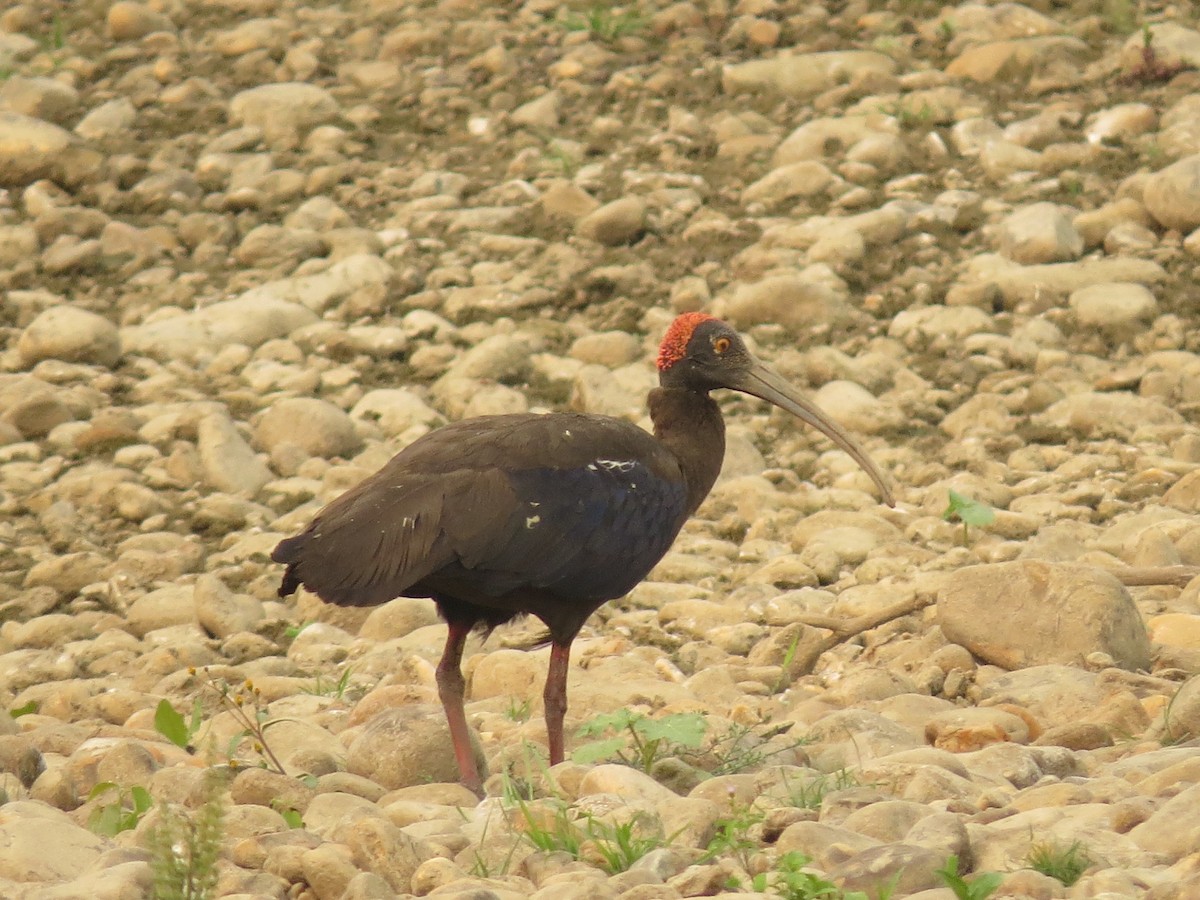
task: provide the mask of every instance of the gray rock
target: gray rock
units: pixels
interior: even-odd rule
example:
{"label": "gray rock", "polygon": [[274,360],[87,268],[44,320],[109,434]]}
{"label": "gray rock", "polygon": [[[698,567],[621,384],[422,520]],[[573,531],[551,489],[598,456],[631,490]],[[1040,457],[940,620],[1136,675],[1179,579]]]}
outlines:
{"label": "gray rock", "polygon": [[386,436],[395,437],[403,435],[413,430],[423,432],[444,421],[442,416],[413,391],[401,388],[380,388],[367,393],[355,404],[350,413],[352,419],[377,423]]}
{"label": "gray rock", "polygon": [[242,632],[250,632],[265,619],[262,601],[248,595],[233,593],[222,580],[211,574],[202,574],[196,580],[193,596],[193,607],[197,624],[206,632],[219,638],[224,638]]}
{"label": "gray rock", "polygon": [[1070,217],[1057,205],[1050,203],[1035,203],[1017,210],[1003,221],[999,227],[998,242],[1000,251],[1015,261],[1027,265],[1067,261],[1079,258],[1084,246],[1083,239],[1074,228]]}
{"label": "gray rock", "polygon": [[[67,881],[80,876],[98,860],[106,845],[106,841],[73,821],[67,814],[38,801],[20,800],[6,803],[0,823],[0,844],[7,849],[0,857],[0,877],[21,883]],[[47,847],[53,847],[55,852],[47,853]]]}
{"label": "gray rock", "polygon": [[560,117],[559,109],[562,102],[562,93],[557,90],[551,90],[513,110],[511,114],[511,119],[515,124],[528,127],[544,129],[553,129],[559,125]]}
{"label": "gray rock", "polygon": [[1139,283],[1147,285],[1160,283],[1166,279],[1166,271],[1156,261],[1131,258],[1087,258],[1072,262],[1026,266],[1022,266],[996,254],[983,254],[969,261],[963,276],[963,283],[992,284],[999,291],[1008,309],[1022,302],[1040,302],[1044,304],[1058,297],[1064,298],[1074,291],[1095,284],[1119,282]]}
{"label": "gray rock", "polygon": [[104,103],[88,112],[74,127],[74,132],[85,140],[99,142],[128,132],[136,121],[137,113],[131,101],[124,96]]}
{"label": "gray rock", "polygon": [[[1150,42],[1159,64],[1165,68],[1184,66],[1192,68],[1200,67],[1200,32],[1170,20],[1146,24]],[[1146,45],[1146,34],[1139,29],[1126,39],[1120,54],[1121,68],[1128,74],[1137,72],[1146,63],[1143,51]]]}
{"label": "gray rock", "polygon": [[229,344],[244,344],[253,348],[271,339],[286,336],[297,329],[315,323],[319,318],[314,312],[297,303],[260,296],[248,296],[212,304],[190,313],[121,329],[121,340],[124,351],[166,360],[179,359],[194,360],[206,354],[214,353]]}
{"label": "gray rock", "polygon": [[385,641],[403,637],[422,627],[436,625],[439,620],[435,605],[432,600],[401,597],[373,609],[359,630],[359,635],[364,638],[379,641]]}
{"label": "gray rock", "polygon": [[235,250],[235,259],[246,265],[265,267],[298,262],[309,258],[323,256],[328,252],[328,244],[322,236],[313,231],[270,224],[263,224],[249,231]]}
{"label": "gray rock", "polygon": [[579,219],[576,225],[576,232],[581,236],[607,246],[615,247],[632,243],[641,235],[646,226],[647,209],[644,201],[636,197],[624,197],[601,206]]}
{"label": "gray rock", "polygon": [[778,166],[761,178],[749,185],[742,194],[742,204],[762,203],[771,208],[785,202],[800,198],[814,197],[823,194],[837,179],[824,164],[814,160],[802,161]]}
{"label": "gray rock", "polygon": [[894,131],[897,127],[894,119],[878,114],[869,115],[817,118],[798,127],[776,148],[771,163],[776,167],[807,161],[816,161],[837,157],[848,148],[882,130]]}
{"label": "gray rock", "polygon": [[[346,765],[349,772],[368,778],[389,789],[431,782],[455,782],[459,776],[443,711],[440,706],[413,706],[407,708],[386,710],[373,718],[350,744],[347,751]],[[487,765],[472,730],[472,740],[477,764],[485,778]]]}
{"label": "gray rock", "polygon": [[1189,232],[1200,226],[1200,153],[1187,157],[1148,176],[1145,181],[1143,191],[1143,201],[1147,209],[1157,222],[1164,227]]}
{"label": "gray rock", "polygon": [[43,359],[58,359],[70,362],[91,363],[108,367],[114,366],[121,356],[121,344],[117,327],[100,315],[68,305],[49,307],[26,327],[18,341],[17,348],[23,364],[30,367]]}
{"label": "gray rock", "polygon": [[1149,667],[1150,647],[1146,628],[1128,592],[1115,577],[1101,570],[1081,565],[1021,561],[963,568],[951,574],[948,585],[938,593],[938,622],[948,639],[965,646],[981,659],[1010,670],[1051,663],[1081,663],[1092,653],[1107,653],[1119,667],[1135,670]]}
{"label": "gray rock", "polygon": [[802,333],[819,326],[834,327],[848,320],[850,309],[842,293],[828,285],[800,274],[773,275],[756,282],[738,285],[722,305],[721,314],[737,327],[743,328],[766,323],[779,324],[795,333]]}
{"label": "gray rock", "polygon": [[262,85],[242,91],[233,97],[229,105],[230,118],[235,123],[259,128],[270,143],[293,140],[300,133],[335,120],[340,112],[338,103],[328,91],[318,86],[301,82],[291,82]]}
{"label": "gray rock", "polygon": [[895,842],[886,846],[867,848],[829,871],[830,877],[846,890],[872,891],[882,884],[893,885],[900,896],[907,896],[942,885],[942,881],[935,871],[945,863],[945,858],[927,848]]}
{"label": "gray rock", "polygon": [[886,55],[872,51],[834,51],[820,53],[780,54],[768,59],[762,59],[726,66],[722,73],[722,86],[726,93],[753,92],[770,90],[802,100],[816,95],[836,85],[871,76],[887,78],[896,72],[896,62]]}
{"label": "gray rock", "polygon": [[1054,403],[1033,419],[1037,426],[1064,435],[1073,435],[1095,438],[1106,436],[1129,437],[1142,426],[1177,425],[1183,421],[1179,413],[1162,403],[1126,392],[1097,392],[1086,391],[1070,395]]}
{"label": "gray rock", "polygon": [[77,184],[94,173],[102,163],[100,153],[87,147],[69,132],[49,122],[17,113],[0,111],[0,133],[5,137],[0,143],[0,187],[22,187],[40,178],[55,178],[71,185]]}
{"label": "gray rock", "polygon": [[283,399],[271,405],[256,422],[254,435],[256,444],[272,453],[282,444],[288,444],[301,448],[306,454],[323,458],[338,457],[349,457],[361,449],[363,442],[355,428],[354,420],[344,411],[326,400],[300,397]]}
{"label": "gray rock", "polygon": [[1097,328],[1119,339],[1129,339],[1136,335],[1158,313],[1158,305],[1154,295],[1149,289],[1139,284],[1115,283],[1093,285],[1074,292],[1070,295],[1069,303],[1079,325],[1088,329]]}
{"label": "gray rock", "polygon": [[335,831],[335,839],[349,847],[355,865],[381,877],[395,894],[403,894],[409,891],[413,873],[426,856],[421,847],[402,830],[385,819],[364,817],[349,821]]}
{"label": "gray rock", "polygon": [[273,477],[267,465],[261,461],[227,415],[213,413],[203,417],[198,424],[197,448],[204,476],[209,485],[217,490],[233,493],[243,493],[253,496]]}
{"label": "gray rock", "polygon": [[147,5],[129,0],[120,0],[109,7],[106,22],[109,36],[118,41],[135,41],[153,32],[162,31],[174,32],[175,28],[169,17]]}
{"label": "gray rock", "polygon": [[55,79],[44,77],[24,77],[15,74],[0,84],[0,109],[63,125],[74,115],[79,102],[79,93],[74,88]]}

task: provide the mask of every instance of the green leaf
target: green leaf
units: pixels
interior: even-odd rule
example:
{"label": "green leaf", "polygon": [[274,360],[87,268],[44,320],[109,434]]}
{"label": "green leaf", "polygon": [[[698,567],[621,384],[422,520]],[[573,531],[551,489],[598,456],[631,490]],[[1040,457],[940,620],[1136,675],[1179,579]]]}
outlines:
{"label": "green leaf", "polygon": [[967,525],[976,526],[982,526],[992,523],[996,517],[990,505],[962,495],[952,489],[948,491],[949,501],[948,505],[941,517],[946,521],[952,521],[956,519]]}
{"label": "green leaf", "polygon": [[622,731],[630,727],[644,717],[625,708],[621,708],[613,713],[597,715],[580,726],[577,732],[578,737],[589,737],[603,734],[608,731]]}
{"label": "green leaf", "polygon": [[573,761],[584,765],[593,763],[612,757],[627,746],[625,738],[618,737],[610,739],[590,742],[575,749],[571,754]]}
{"label": "green leaf", "polygon": [[135,815],[139,817],[150,809],[153,804],[153,800],[149,792],[143,787],[139,785],[134,785],[130,791]]}
{"label": "green leaf", "polygon": [[634,729],[648,741],[664,740],[690,748],[696,748],[700,745],[708,729],[707,721],[699,713],[679,713],[656,719],[643,718],[633,725]]}
{"label": "green leaf", "polygon": [[98,807],[92,811],[89,817],[89,828],[95,833],[103,836],[112,837],[122,832],[122,810],[119,804],[114,803]]}
{"label": "green leaf", "polygon": [[36,700],[31,700],[21,706],[10,710],[10,716],[15,719],[25,715],[36,713],[40,707]]}
{"label": "green leaf", "polygon": [[991,895],[994,891],[998,889],[1004,877],[1002,873],[996,872],[984,872],[972,878],[969,884],[972,898],[983,900]]}
{"label": "green leaf", "polygon": [[194,701],[190,721],[188,725],[189,744],[191,738],[199,732],[201,724],[202,712],[201,700],[197,697]]}
{"label": "green leaf", "polygon": [[187,724],[183,717],[168,700],[162,699],[156,709],[154,722],[155,730],[169,741],[182,749],[187,749],[190,735]]}
{"label": "green leaf", "polygon": [[112,781],[98,782],[90,791],[88,795],[88,800],[91,800],[111,790],[119,790],[118,785]]}
{"label": "green leaf", "polygon": [[296,829],[303,828],[303,820],[301,814],[298,810],[291,808],[287,808],[279,810],[280,814],[289,828]]}

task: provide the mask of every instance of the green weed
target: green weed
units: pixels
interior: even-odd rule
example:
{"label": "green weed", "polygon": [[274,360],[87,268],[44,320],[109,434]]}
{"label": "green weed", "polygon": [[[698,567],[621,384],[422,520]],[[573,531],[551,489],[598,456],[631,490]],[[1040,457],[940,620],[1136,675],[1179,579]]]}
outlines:
{"label": "green weed", "polygon": [[1057,880],[1067,887],[1072,886],[1090,866],[1093,862],[1085,846],[1081,841],[1076,840],[1065,846],[1054,842],[1036,842],[1031,848],[1025,860],[1032,869]]}
{"label": "green weed", "polygon": [[857,776],[850,770],[843,768],[827,775],[823,774],[806,780],[796,787],[785,779],[785,785],[788,791],[789,800],[794,807],[816,810],[820,808],[826,795],[831,791],[840,790],[862,786]]}
{"label": "green weed", "polygon": [[959,900],[987,900],[998,888],[1004,877],[999,873],[993,872],[980,873],[968,881],[958,874],[958,859],[956,855],[950,855],[942,868],[934,871]]}
{"label": "green weed", "polygon": [[580,13],[569,13],[561,19],[563,26],[569,31],[585,31],[591,36],[610,43],[628,35],[633,35],[643,30],[647,23],[646,17],[637,9],[623,9],[597,3]]}
{"label": "green weed", "polygon": [[190,718],[186,720],[167,699],[161,700],[156,709],[154,723],[155,730],[173,744],[190,753],[195,753],[193,740],[201,728],[201,719],[202,713],[200,700],[196,698],[193,704]]}
{"label": "green weed", "polygon": [[657,761],[681,750],[696,749],[700,746],[708,727],[704,717],[697,713],[680,713],[656,719],[623,708],[611,714],[597,716],[582,725],[577,732],[578,737],[596,737],[611,732],[615,733],[614,737],[589,742],[577,748],[571,756],[575,761],[584,764],[615,758],[648,774]]}
{"label": "green weed", "polygon": [[995,514],[991,507],[985,503],[968,497],[950,489],[948,493],[949,502],[947,507],[942,514],[942,520],[949,522],[959,521],[962,525],[962,546],[967,546],[969,542],[969,526],[981,527],[992,523],[995,518]]}
{"label": "green weed", "polygon": [[318,696],[326,696],[340,700],[345,698],[352,670],[352,666],[346,666],[336,680],[332,682],[328,681],[320,673],[316,676],[312,685],[302,689],[303,693]]}
{"label": "green weed", "polygon": [[153,806],[153,801],[149,793],[144,787],[135,785],[127,790],[112,782],[100,782],[93,787],[88,796],[89,801],[108,794],[114,794],[112,801],[96,806],[91,812],[88,819],[88,828],[99,835],[112,837],[122,832],[136,828],[142,817]]}
{"label": "green weed", "polygon": [[532,705],[532,700],[529,698],[522,698],[510,697],[507,707],[504,712],[505,717],[514,722],[523,722],[528,721],[531,715]]}
{"label": "green weed", "polygon": [[[755,875],[751,881],[752,890],[762,893],[769,892],[786,900],[871,900],[866,893],[859,891],[845,891],[824,877],[807,869],[811,860],[800,851],[792,851],[781,856],[772,870]],[[892,885],[879,894],[880,900],[887,900],[894,889]]]}
{"label": "green weed", "polygon": [[666,845],[666,841],[659,835],[645,832],[641,827],[644,817],[639,813],[629,820],[616,824],[603,821],[587,813],[580,819],[573,818],[566,804],[556,806],[553,817],[546,824],[524,800],[517,800],[517,807],[523,819],[522,835],[534,847],[545,852],[564,852],[576,859],[591,857],[610,875],[625,871],[649,852]]}
{"label": "green weed", "polygon": [[215,893],[218,875],[216,865],[223,835],[224,809],[221,798],[225,779],[217,770],[211,769],[205,773],[205,801],[193,814],[171,806],[161,808],[161,817],[147,836],[147,848],[150,853],[150,866],[154,881],[152,897],[156,900],[209,900]]}
{"label": "green weed", "polygon": [[9,715],[14,719],[20,718],[25,715],[33,714],[37,712],[39,708],[39,704],[35,700],[31,700],[19,707],[15,707],[9,711]]}

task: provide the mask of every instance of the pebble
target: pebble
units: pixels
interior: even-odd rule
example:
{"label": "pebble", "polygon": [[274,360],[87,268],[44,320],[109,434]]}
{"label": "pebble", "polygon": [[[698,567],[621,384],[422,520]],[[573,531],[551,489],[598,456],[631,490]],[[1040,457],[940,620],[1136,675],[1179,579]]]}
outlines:
{"label": "pebble", "polygon": [[[228,896],[719,897],[759,876],[783,893],[782,854],[796,849],[845,890],[930,897],[947,893],[934,873],[954,853],[967,877],[992,869],[1012,896],[1134,898],[1194,895],[1198,586],[1122,586],[1110,571],[1199,561],[1196,315],[1184,299],[1200,242],[1193,187],[1200,102],[1189,75],[1200,31],[1149,11],[1157,71],[1148,70],[1140,22],[1123,34],[1083,4],[960,4],[946,10],[745,2],[728,10],[685,3],[576,28],[536,3],[505,19],[452,0],[409,22],[392,7],[303,9],[265,1],[206,5],[201,22],[188,5],[120,0],[89,30],[68,19],[59,39],[28,1],[0,12],[0,279],[6,301],[0,391],[0,692],[13,716],[0,716],[0,896],[121,898],[155,890],[144,841],[167,800],[195,810],[205,769],[232,751],[244,765],[226,786],[219,892]],[[733,318],[753,348],[866,443],[895,486],[897,508],[885,509],[847,455],[756,401],[714,390],[728,421],[724,475],[649,580],[590,619],[572,650],[567,755],[593,739],[575,729],[602,713],[699,714],[708,727],[701,749],[668,747],[647,773],[609,759],[544,768],[540,697],[549,651],[516,649],[540,624],[508,626],[467,646],[467,716],[491,795],[480,799],[459,785],[435,683],[445,630],[430,599],[403,597],[372,609],[329,607],[307,592],[281,601],[271,549],[329,501],[444,420],[480,413],[580,408],[645,423],[658,335],[683,310]],[[594,834],[576,853],[536,851],[525,837],[518,788],[531,814],[581,827],[631,824],[664,843],[616,875],[604,870]],[[104,839],[87,828],[92,785],[146,785],[156,804],[133,831]],[[1096,861],[1072,888],[1024,867],[1033,840],[1081,841]],[[224,685],[266,719],[266,741],[289,775],[270,771],[218,694]],[[203,727],[190,755],[154,732],[161,699],[186,715],[199,698]],[[944,521],[949,488],[995,508],[989,525]],[[842,641],[822,626],[907,604],[908,613]]]}
{"label": "pebble", "polygon": [[1180,160],[1148,176],[1143,187],[1142,196],[1147,210],[1161,226],[1187,232],[1200,226],[1200,217],[1196,205],[1200,200],[1200,153]]}
{"label": "pebble", "polygon": [[580,218],[576,224],[576,231],[580,236],[610,247],[620,246],[634,242],[644,230],[646,223],[647,209],[644,201],[634,197],[625,197],[600,206]]}
{"label": "pebble", "polygon": [[1084,247],[1083,239],[1072,225],[1071,216],[1052,203],[1035,203],[1016,211],[1002,222],[998,230],[998,248],[1004,255],[1018,263],[1029,265],[1073,260],[1080,256]]}
{"label": "pebble", "polygon": [[17,346],[23,365],[30,367],[44,359],[57,359],[69,362],[91,363],[107,367],[115,365],[122,354],[118,328],[100,315],[70,306],[52,306],[42,312],[21,333]]}
{"label": "pebble", "polygon": [[[1116,665],[1135,670],[1149,666],[1150,648],[1147,632],[1127,591],[1110,574],[1074,565],[1021,561],[960,569],[940,594],[938,604],[939,625],[948,638],[969,648],[975,656],[1010,670],[1058,662],[1081,663],[1094,653],[1108,654]],[[991,601],[997,584],[1004,586],[1005,596],[1027,598],[1026,604],[1007,604],[999,611]]]}
{"label": "pebble", "polygon": [[1096,328],[1114,335],[1118,338],[1132,338],[1158,313],[1157,300],[1152,292],[1141,284],[1093,284],[1074,292],[1069,296],[1069,303],[1079,325],[1085,328]]}

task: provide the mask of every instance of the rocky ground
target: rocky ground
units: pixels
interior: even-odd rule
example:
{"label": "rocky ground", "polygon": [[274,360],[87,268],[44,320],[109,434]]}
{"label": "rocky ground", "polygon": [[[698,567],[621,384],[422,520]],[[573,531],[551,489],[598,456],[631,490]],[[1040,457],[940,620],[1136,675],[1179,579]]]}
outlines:
{"label": "rocky ground", "polygon": [[[666,898],[729,894],[953,898],[936,871],[953,855],[962,874],[999,873],[995,897],[1200,897],[1200,679],[1200,497],[1200,25],[1190,4],[1121,0],[997,3],[644,0],[631,4],[248,0],[16,1],[0,18],[0,701],[0,895],[18,899],[177,896],[253,897]],[[675,313],[699,309],[721,315],[862,440],[896,483],[897,507],[880,506],[867,477],[818,435],[742,396],[722,397],[731,432],[724,477],[650,580],[594,616],[575,646],[568,727],[577,758],[547,771],[539,697],[548,651],[520,651],[538,623],[506,628],[468,649],[469,717],[492,775],[482,802],[458,785],[432,677],[445,632],[427,600],[398,600],[371,611],[332,610],[308,595],[280,602],[270,548],[408,442],[449,419],[501,411],[573,408],[643,420],[656,342]],[[603,713],[621,715],[603,748],[575,730]]]}

